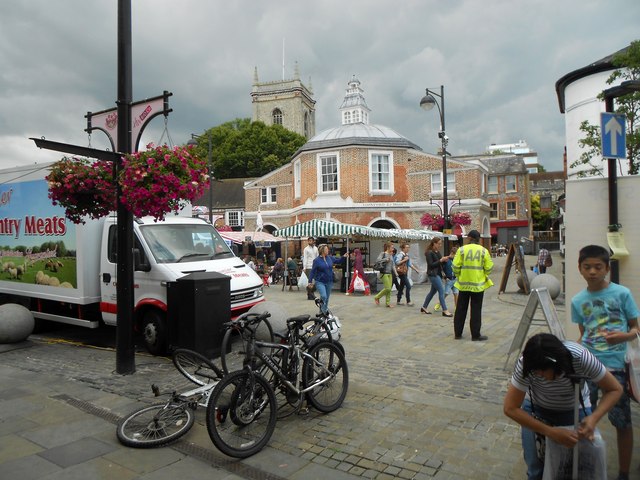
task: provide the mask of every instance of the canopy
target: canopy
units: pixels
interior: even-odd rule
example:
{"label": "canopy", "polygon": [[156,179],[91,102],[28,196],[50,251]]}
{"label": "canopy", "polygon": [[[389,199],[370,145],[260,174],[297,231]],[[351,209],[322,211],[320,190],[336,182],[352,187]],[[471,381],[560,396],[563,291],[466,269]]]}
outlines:
{"label": "canopy", "polygon": [[246,231],[220,231],[218,232],[223,239],[228,240],[238,244],[242,244],[249,237],[251,241],[256,242],[280,242],[283,240],[281,238],[277,238],[267,232],[261,231],[256,232]]}
{"label": "canopy", "polygon": [[413,240],[429,240],[435,237],[443,237],[443,233],[427,230],[403,229],[385,229],[349,224],[339,223],[326,220],[315,219],[310,221],[297,224],[274,231],[274,235],[280,237],[291,237],[295,238],[314,237],[344,237],[361,236],[371,238]]}

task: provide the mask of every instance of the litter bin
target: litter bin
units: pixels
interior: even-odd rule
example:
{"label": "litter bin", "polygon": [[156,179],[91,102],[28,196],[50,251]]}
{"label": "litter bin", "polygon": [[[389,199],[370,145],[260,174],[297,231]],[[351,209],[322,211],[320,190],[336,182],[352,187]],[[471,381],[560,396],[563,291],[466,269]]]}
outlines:
{"label": "litter bin", "polygon": [[187,348],[202,354],[209,359],[219,356],[223,333],[223,324],[231,320],[230,277],[217,272],[194,272],[167,284],[168,316],[169,342],[170,348]]}
{"label": "litter bin", "polygon": [[377,293],[378,291],[377,284],[378,280],[378,276],[377,272],[373,271],[374,272],[369,272],[365,271],[365,273],[366,279],[369,284],[371,293]]}

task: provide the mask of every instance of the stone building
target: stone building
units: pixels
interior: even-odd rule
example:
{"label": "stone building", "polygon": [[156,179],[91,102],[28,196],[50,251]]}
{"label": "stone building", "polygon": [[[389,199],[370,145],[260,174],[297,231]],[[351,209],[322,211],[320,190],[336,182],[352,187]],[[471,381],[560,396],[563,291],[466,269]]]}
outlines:
{"label": "stone building", "polygon": [[[424,213],[439,213],[442,196],[442,158],[425,153],[415,144],[389,127],[370,123],[370,110],[366,104],[359,79],[352,77],[340,108],[340,125],[323,131],[314,136],[295,153],[291,161],[278,169],[248,183],[245,187],[245,229],[252,230],[259,210],[266,229],[270,231],[316,218],[383,228],[421,228],[420,219]],[[484,164],[448,159],[447,164],[447,180],[450,211],[465,211],[471,215],[473,223],[469,228],[479,229],[488,239],[490,230],[489,205],[486,199],[486,189],[488,169]]]}
{"label": "stone building", "polygon": [[267,125],[279,124],[289,130],[304,136],[308,139],[315,135],[315,102],[311,86],[307,87],[300,81],[298,67],[296,62],[293,79],[265,82],[259,82],[257,67],[255,68],[251,95],[252,99],[252,121],[261,121]]}

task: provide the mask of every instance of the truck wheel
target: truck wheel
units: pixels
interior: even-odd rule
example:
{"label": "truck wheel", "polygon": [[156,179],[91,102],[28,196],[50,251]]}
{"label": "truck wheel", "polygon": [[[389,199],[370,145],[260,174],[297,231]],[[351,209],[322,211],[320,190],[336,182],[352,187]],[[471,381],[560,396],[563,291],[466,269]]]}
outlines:
{"label": "truck wheel", "polygon": [[154,355],[164,355],[167,351],[167,328],[165,316],[160,312],[152,310],[146,313],[143,318],[142,325],[142,330],[145,346],[150,353]]}

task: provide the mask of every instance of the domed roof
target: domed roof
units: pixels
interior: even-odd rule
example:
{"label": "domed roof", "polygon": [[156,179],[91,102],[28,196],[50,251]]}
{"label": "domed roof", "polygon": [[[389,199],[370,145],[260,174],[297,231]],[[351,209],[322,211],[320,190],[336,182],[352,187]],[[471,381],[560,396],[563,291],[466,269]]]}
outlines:
{"label": "domed roof", "polygon": [[299,152],[345,146],[356,145],[384,147],[397,147],[421,150],[421,148],[389,127],[380,125],[359,123],[353,123],[327,129],[319,133],[312,138],[300,148]]}

